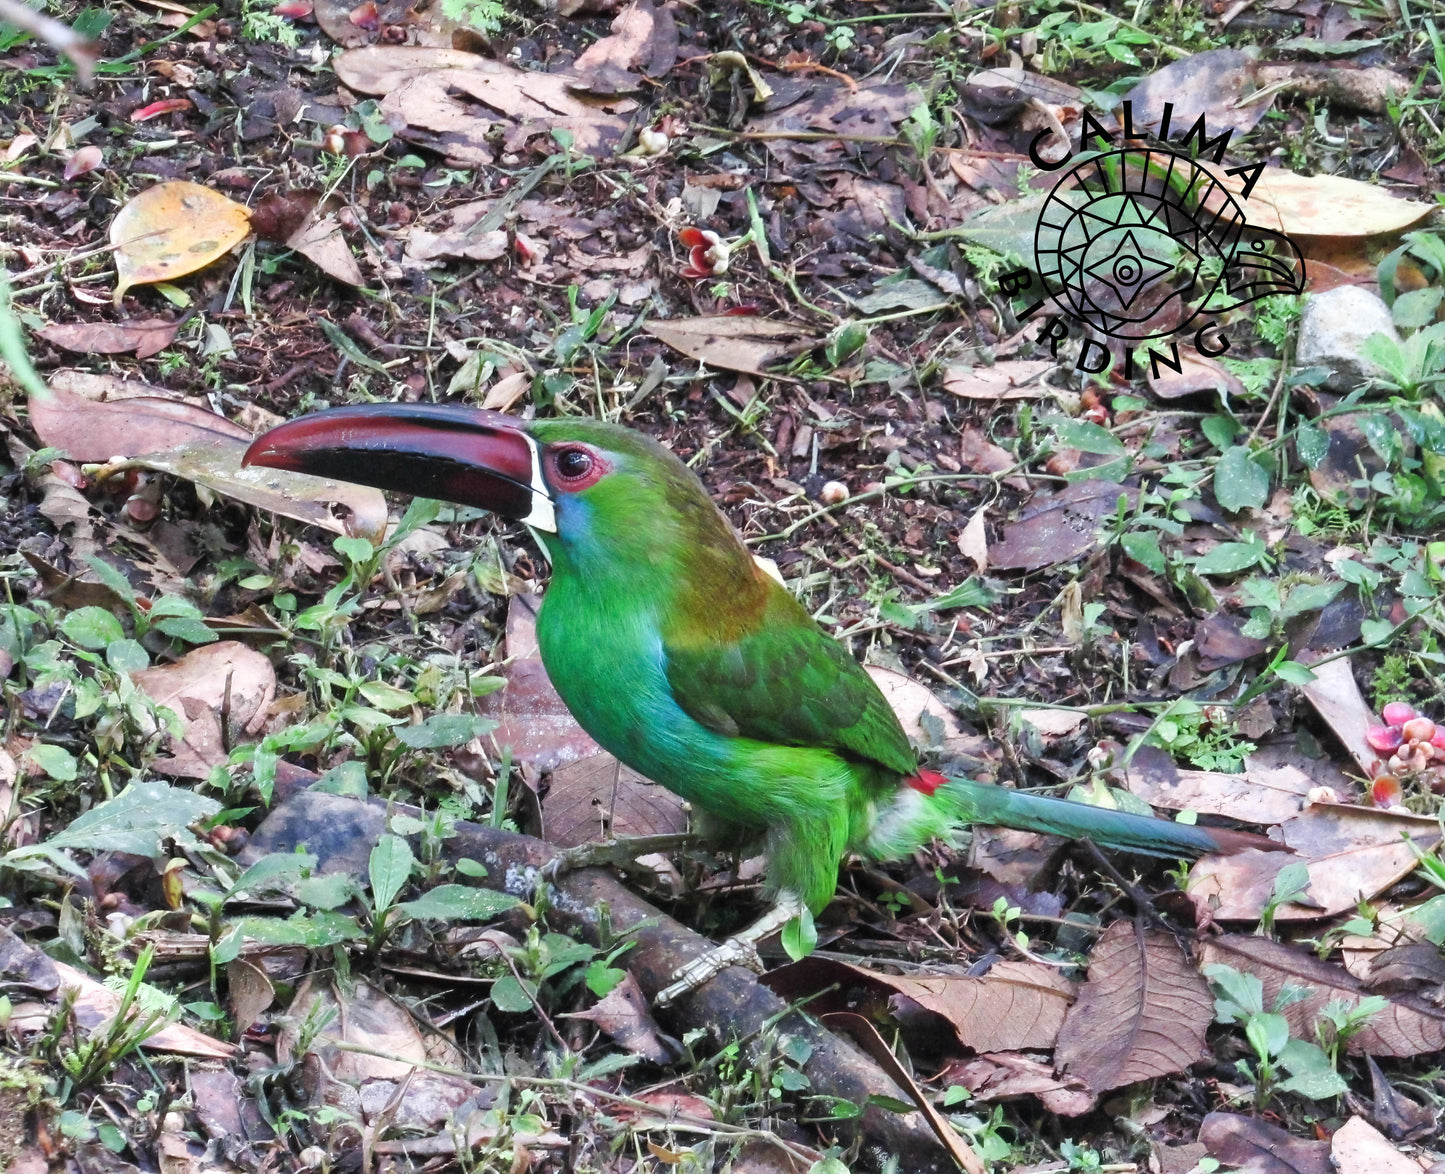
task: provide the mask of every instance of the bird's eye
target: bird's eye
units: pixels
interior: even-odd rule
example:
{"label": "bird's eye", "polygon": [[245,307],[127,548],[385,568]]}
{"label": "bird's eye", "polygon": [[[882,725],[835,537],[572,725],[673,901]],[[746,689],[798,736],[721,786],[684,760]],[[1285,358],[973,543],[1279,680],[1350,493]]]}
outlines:
{"label": "bird's eye", "polygon": [[575,480],[585,477],[592,470],[593,460],[590,454],[581,449],[566,449],[556,455],[556,468],[561,477],[568,480]]}

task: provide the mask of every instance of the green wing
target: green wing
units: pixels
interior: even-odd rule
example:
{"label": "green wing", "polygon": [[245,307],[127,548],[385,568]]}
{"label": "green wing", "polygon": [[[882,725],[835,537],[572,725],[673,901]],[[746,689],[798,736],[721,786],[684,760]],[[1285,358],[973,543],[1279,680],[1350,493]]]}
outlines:
{"label": "green wing", "polygon": [[917,758],[893,711],[878,688],[845,647],[822,631],[792,596],[780,588],[770,593],[760,621],[743,634],[722,636],[703,624],[664,639],[668,680],[678,704],[697,721],[717,733],[785,745],[819,747],[875,762],[904,776],[916,769]]}

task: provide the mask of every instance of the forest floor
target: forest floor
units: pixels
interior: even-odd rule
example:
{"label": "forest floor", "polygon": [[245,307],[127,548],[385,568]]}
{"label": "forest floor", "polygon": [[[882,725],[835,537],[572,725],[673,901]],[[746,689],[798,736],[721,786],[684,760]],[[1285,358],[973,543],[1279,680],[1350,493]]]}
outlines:
{"label": "forest floor", "polygon": [[[0,250],[11,310],[0,309],[0,578],[0,1170],[861,1170],[1439,1171],[1445,863],[1440,857],[1442,563],[1445,244],[1436,226],[1445,56],[1433,7],[1309,0],[1228,4],[825,2],[580,3],[514,12],[488,1],[136,3],[55,11],[92,42],[82,67],[0,22]],[[737,1021],[648,1007],[644,937],[580,921],[459,847],[528,852],[519,830],[558,845],[687,825],[679,803],[607,758],[568,718],[537,660],[530,619],[547,565],[526,531],[470,509],[393,501],[394,533],[374,493],[261,482],[238,467],[247,437],[283,419],[337,403],[458,399],[517,414],[606,416],[656,436],[692,466],[750,545],[875,674],[932,764],[993,782],[1267,834],[1287,848],[1170,866],[990,828],[888,868],[849,864],[813,955],[795,964],[770,945],[768,988],[815,1011],[854,1012],[845,1062],[819,1027],[741,978]],[[1041,258],[1059,134],[1117,136],[1125,106],[1211,194],[1165,184],[1171,216],[1272,229],[1295,285],[1230,302],[1216,289],[1236,242],[1214,230],[1195,269],[1165,244],[1178,301],[1153,349],[1101,372],[1062,300],[1034,313],[1014,276]],[[757,865],[689,848],[630,886],[682,926],[719,939],[761,911]],[[1363,308],[1302,338],[1304,298],[1354,290]],[[305,805],[320,791],[376,814],[368,836]]]}

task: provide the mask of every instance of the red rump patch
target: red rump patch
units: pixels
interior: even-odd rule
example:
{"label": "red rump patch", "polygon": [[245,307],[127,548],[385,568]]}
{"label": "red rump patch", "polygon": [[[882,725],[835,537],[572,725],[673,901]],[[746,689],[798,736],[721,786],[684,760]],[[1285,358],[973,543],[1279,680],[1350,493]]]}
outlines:
{"label": "red rump patch", "polygon": [[941,786],[948,782],[948,777],[936,771],[923,769],[910,776],[906,777],[904,781],[906,785],[928,796],[932,796]]}

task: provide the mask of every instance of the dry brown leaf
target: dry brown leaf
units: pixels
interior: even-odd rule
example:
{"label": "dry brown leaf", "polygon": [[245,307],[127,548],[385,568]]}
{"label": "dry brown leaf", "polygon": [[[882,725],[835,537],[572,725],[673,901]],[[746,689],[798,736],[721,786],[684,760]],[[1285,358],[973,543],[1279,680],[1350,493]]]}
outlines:
{"label": "dry brown leaf", "polygon": [[[1329,175],[1302,176],[1282,168],[1265,168],[1248,198],[1250,225],[1283,233],[1289,237],[1355,238],[1400,232],[1428,216],[1438,205],[1397,198],[1381,187],[1345,176]],[[1242,191],[1246,176],[1221,176],[1221,183],[1237,192]]]}
{"label": "dry brown leaf", "polygon": [[995,1101],[1030,1095],[1037,1097],[1047,1111],[1063,1116],[1079,1116],[1092,1110],[1098,1099],[1078,1078],[1056,1076],[1053,1066],[1015,1053],[998,1053],[978,1056],[951,1067],[946,1074],[948,1081],[966,1086],[980,1101]]}
{"label": "dry brown leaf", "polygon": [[789,1000],[817,994],[830,986],[837,986],[845,996],[861,990],[888,1001],[901,1021],[918,1020],[920,1008],[950,1022],[962,1045],[978,1052],[1052,1048],[1074,992],[1071,984],[1050,967],[1022,961],[1001,961],[982,977],[961,975],[895,976],[831,959],[813,957],[772,970],[760,981]]}
{"label": "dry brown leaf", "polygon": [[1087,720],[1087,715],[1081,711],[1042,707],[1017,710],[1017,717],[1026,722],[1045,737],[1063,737],[1077,732]]}
{"label": "dry brown leaf", "polygon": [[1283,1129],[1260,1119],[1219,1112],[1207,1115],[1201,1126],[1199,1138],[1210,1156],[1237,1170],[1235,1174],[1339,1174],[1330,1163],[1328,1142],[1308,1141],[1293,1136]]}
{"label": "dry brown leaf", "polygon": [[[63,379],[58,372],[45,399],[33,397],[27,405],[32,426],[44,442],[77,461],[106,462],[118,456],[147,468],[185,478],[227,496],[335,532],[367,535],[379,540],[388,519],[385,498],[379,490],[274,469],[241,467],[241,459],[252,437],[249,432],[221,416],[162,395],[130,395],[122,400],[93,400],[78,392],[108,391],[110,382],[92,377]],[[345,506],[346,517],[338,517],[329,505]]]}
{"label": "dry brown leaf", "polygon": [[1298,687],[1332,730],[1366,776],[1371,777],[1379,756],[1365,738],[1368,727],[1377,723],[1371,710],[1364,700],[1354,677],[1351,658],[1346,657],[1319,664],[1310,664],[1311,657],[1302,654],[1301,660],[1312,668],[1316,679]]}
{"label": "dry brown leaf", "polygon": [[65,350],[94,354],[113,354],[134,352],[140,360],[158,353],[173,342],[181,322],[155,319],[116,323],[95,322],[91,323],[53,324],[36,331],[37,336]]}
{"label": "dry brown leaf", "polygon": [[658,1064],[669,1063],[676,1058],[675,1052],[662,1041],[658,1026],[652,1016],[647,998],[629,971],[619,985],[589,1009],[562,1017],[590,1020],[628,1052]]}
{"label": "dry brown leaf", "polygon": [[[1153,806],[1176,810],[1190,810],[1262,825],[1278,824],[1297,815],[1304,809],[1310,790],[1320,784],[1319,777],[1290,762],[1272,762],[1263,755],[1246,757],[1244,772],[1235,774],[1179,768],[1165,751],[1150,746],[1139,749],[1125,771],[1127,788]],[[1351,790],[1343,777],[1330,781],[1342,798],[1347,798]]]}
{"label": "dry brown leaf", "polygon": [[232,1012],[234,1033],[239,1037],[243,1036],[256,1021],[273,1003],[275,992],[271,980],[259,966],[243,958],[235,958],[227,964],[226,972],[229,1004]]}
{"label": "dry brown leaf", "polygon": [[[155,769],[165,775],[204,779],[213,768],[227,761],[228,747],[244,735],[259,735],[275,693],[276,678],[269,658],[237,641],[224,641],[192,649],[180,661],[132,673],[133,682],[158,704],[175,711],[185,726],[182,738],[169,741],[172,757],[155,762]],[[221,728],[223,719],[231,726],[229,738]]]}
{"label": "dry brown leaf", "polygon": [[613,836],[646,836],[687,831],[688,819],[682,800],[665,788],[651,783],[610,755],[603,752],[562,765],[553,771],[543,807],[545,838],[558,847],[570,847]]}
{"label": "dry brown leaf", "polygon": [[1082,1078],[1093,1091],[1102,1092],[1134,1082],[1182,1071],[1209,1055],[1204,1038],[1214,1016],[1214,1001],[1207,984],[1193,967],[1171,934],[1145,929],[1131,920],[1121,919],[1112,924],[1091,950],[1087,980],[1067,1014],[1059,1036],[1055,1060],[1061,1070]]}
{"label": "dry brown leaf", "polygon": [[571,91],[577,79],[566,74],[521,70],[497,60],[453,49],[377,45],[346,51],[332,61],[339,80],[357,92],[385,96],[381,104],[382,114],[400,121],[403,132],[434,132],[435,138],[422,138],[455,159],[487,163],[495,153],[488,137],[498,121],[478,114],[455,94],[466,94],[495,111],[515,126],[504,141],[508,149],[520,149],[528,138],[562,129],[571,132],[576,150],[595,156],[611,153],[628,127],[628,116],[638,105],[632,99],[588,99]]}
{"label": "dry brown leaf", "polygon": [[943,976],[924,978],[887,976],[882,979],[889,988],[950,1020],[964,1046],[979,1052],[1044,1049],[1053,1047],[1074,994],[1074,987],[1053,968],[1021,961],[999,961],[983,977]]}
{"label": "dry brown leaf", "polygon": [[483,409],[495,411],[507,411],[531,388],[532,376],[529,371],[517,371],[504,376],[489,388],[482,404]]}
{"label": "dry brown leaf", "polygon": [[1003,526],[1001,538],[990,548],[990,560],[995,569],[1034,570],[1067,562],[1087,554],[1097,546],[1106,521],[1117,514],[1119,497],[1124,497],[1132,505],[1137,496],[1135,491],[1111,482],[1088,480],[1073,483],[1052,496],[1034,500],[1022,512],[1017,520]]}
{"label": "dry brown leaf", "polygon": [[656,13],[650,0],[633,0],[613,21],[610,35],[597,40],[577,57],[574,67],[588,88],[599,93],[617,93],[640,89],[641,77],[631,71],[645,60],[651,61],[653,53],[651,42],[656,28]]}
{"label": "dry brown leaf", "polygon": [[333,279],[357,288],[364,286],[364,279],[354,256],[345,241],[337,214],[331,211],[318,215],[324,205],[318,204],[304,222],[285,242],[287,246],[300,253]]}
{"label": "dry brown leaf", "polygon": [[961,733],[957,720],[945,704],[930,690],[919,682],[901,673],[877,665],[867,665],[865,670],[879,688],[899,719],[910,739],[925,745],[930,741],[921,719],[926,715],[940,722],[945,739],[958,737]]}
{"label": "dry brown leaf", "polygon": [[1437,820],[1369,808],[1330,804],[1314,804],[1281,825],[1282,839],[1296,854],[1250,850],[1229,857],[1207,856],[1199,861],[1189,875],[1188,892],[1202,914],[1221,920],[1256,921],[1270,900],[1277,875],[1285,865],[1303,860],[1309,871],[1309,887],[1301,903],[1281,905],[1274,914],[1278,921],[1313,920],[1351,910],[1359,901],[1369,899],[1412,872],[1417,865],[1416,850],[1428,850],[1440,841],[1440,828]]}
{"label": "dry brown leaf", "polygon": [[[1308,997],[1283,1008],[1294,1037],[1313,1041],[1321,1010],[1333,999],[1352,1007],[1372,993],[1341,967],[1321,961],[1306,949],[1251,935],[1226,935],[1203,940],[1200,965],[1225,964],[1240,972],[1256,975],[1263,984],[1265,1006],[1272,1006],[1286,984],[1305,988]],[[1445,1010],[1414,996],[1393,995],[1386,1009],[1371,1017],[1360,1032],[1349,1039],[1346,1046],[1351,1054],[1406,1057],[1445,1048]]]}
{"label": "dry brown leaf", "polygon": [[996,401],[1038,398],[1052,393],[1052,389],[1041,382],[1041,376],[1046,372],[1056,368],[1057,364],[1044,360],[1007,360],[988,366],[965,367],[955,366],[944,368],[943,389],[962,398]]}
{"label": "dry brown leaf", "polygon": [[966,1174],[988,1174],[987,1168],[979,1157],[952,1126],[933,1106],[869,1020],[851,1011],[824,1015],[823,1022],[832,1029],[844,1028],[866,1052],[902,1090],[906,1091],[929,1124],[940,1142]]}
{"label": "dry brown leaf", "polygon": [[1421,1166],[1389,1142],[1386,1137],[1361,1117],[1354,1116],[1330,1138],[1331,1154],[1337,1172],[1358,1171],[1370,1174],[1420,1174]]}
{"label": "dry brown leaf", "polygon": [[[393,1125],[434,1131],[474,1094],[474,1089],[464,1078],[422,1068],[423,1064],[455,1069],[466,1063],[458,1047],[438,1031],[423,1032],[408,1009],[369,982],[356,982],[345,995],[335,986],[314,975],[305,980],[295,994],[276,1039],[277,1056],[303,1064],[315,1104],[349,1105],[359,1109],[356,1088],[388,1081],[394,1088],[369,1089],[393,1114]],[[312,1038],[302,1034],[307,1024],[327,1024]],[[305,1055],[295,1053],[302,1041],[308,1045]]]}
{"label": "dry brown leaf", "polygon": [[503,228],[479,233],[466,229],[437,233],[415,227],[408,235],[405,250],[405,260],[414,263],[438,259],[466,259],[482,261],[494,260],[506,255],[510,247],[508,232]]}
{"label": "dry brown leaf", "polygon": [[[310,1053],[322,1057],[336,1079],[357,1083],[370,1078],[403,1079],[418,1062],[457,1066],[465,1065],[465,1058],[453,1043],[437,1032],[422,1033],[410,1012],[387,994],[364,980],[356,983],[346,998],[323,978],[313,975],[306,979],[296,993],[276,1039],[277,1058],[287,1063],[303,1058],[294,1051],[300,1042],[309,1042]],[[309,1013],[317,1013],[310,1021],[328,1024],[309,1041],[302,1032]],[[364,1050],[351,1050],[335,1046],[339,1043],[353,1044]]]}
{"label": "dry brown leaf", "polygon": [[983,574],[988,570],[988,549],[986,529],[986,521],[987,507],[980,507],[972,516],[960,534],[958,541],[958,548],[961,554],[973,562],[976,573]]}
{"label": "dry brown leaf", "polygon": [[[1159,129],[1168,103],[1173,105],[1169,137],[1177,141],[1202,114],[1211,136],[1232,129],[1238,132],[1249,132],[1273,105],[1274,91],[1253,102],[1249,96],[1259,88],[1255,76],[1259,64],[1252,55],[1241,50],[1221,48],[1191,54],[1160,69],[1142,79],[1123,98],[1131,103],[1133,127]],[[1181,120],[1180,111],[1190,112]]]}
{"label": "dry brown leaf", "polygon": [[765,366],[785,356],[812,348],[819,341],[792,324],[749,316],[710,316],[665,321],[649,320],[642,329],[681,353],[715,367],[761,376],[766,375]]}
{"label": "dry brown leaf", "polygon": [[1219,392],[1226,396],[1244,396],[1245,388],[1241,381],[1214,359],[1202,355],[1191,348],[1181,347],[1178,355],[1181,371],[1176,373],[1154,364],[1146,380],[1152,392],[1161,399],[1176,399],[1206,392]]}
{"label": "dry brown leaf", "polygon": [[171,280],[192,273],[220,258],[250,233],[250,210],[211,189],[184,180],[158,184],[139,193],[117,213],[110,226],[109,239],[113,246],[118,278],[114,299],[117,306],[130,286]]}

